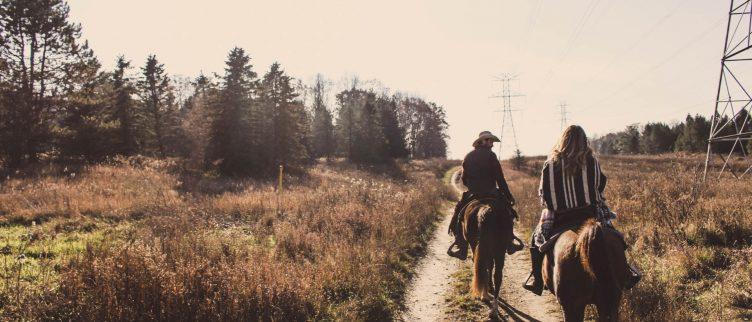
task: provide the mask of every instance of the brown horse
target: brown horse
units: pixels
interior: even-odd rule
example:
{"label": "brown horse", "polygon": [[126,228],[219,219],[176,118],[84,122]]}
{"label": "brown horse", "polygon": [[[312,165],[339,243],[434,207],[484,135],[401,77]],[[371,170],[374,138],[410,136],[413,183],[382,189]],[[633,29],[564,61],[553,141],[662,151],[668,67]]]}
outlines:
{"label": "brown horse", "polygon": [[[473,295],[479,297],[486,303],[491,302],[491,311],[488,317],[499,318],[498,302],[506,251],[513,238],[513,218],[509,208],[501,205],[491,199],[482,199],[471,202],[465,209],[462,224],[462,231],[472,250],[474,265],[474,275],[471,285]],[[493,285],[491,281],[491,275],[493,275]]]}
{"label": "brown horse", "polygon": [[585,308],[589,304],[595,304],[599,321],[617,321],[619,305],[623,290],[630,275],[626,259],[624,244],[620,236],[613,230],[605,227],[594,219],[587,219],[577,232],[570,230],[563,233],[556,242],[553,248],[545,254],[542,273],[546,288],[552,291],[555,295],[564,312],[565,321],[583,321]]}

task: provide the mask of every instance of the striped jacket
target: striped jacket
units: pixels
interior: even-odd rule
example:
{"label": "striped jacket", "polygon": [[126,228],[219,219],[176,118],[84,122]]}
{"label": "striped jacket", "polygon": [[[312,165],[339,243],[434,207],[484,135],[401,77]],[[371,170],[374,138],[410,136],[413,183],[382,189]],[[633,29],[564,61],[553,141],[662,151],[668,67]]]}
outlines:
{"label": "striped jacket", "polygon": [[592,156],[587,159],[587,166],[574,175],[564,175],[563,170],[565,165],[563,159],[554,163],[549,160],[545,162],[543,167],[539,189],[539,194],[545,207],[555,212],[592,205],[597,205],[604,200],[602,195],[606,184],[607,178],[602,172],[598,160]]}

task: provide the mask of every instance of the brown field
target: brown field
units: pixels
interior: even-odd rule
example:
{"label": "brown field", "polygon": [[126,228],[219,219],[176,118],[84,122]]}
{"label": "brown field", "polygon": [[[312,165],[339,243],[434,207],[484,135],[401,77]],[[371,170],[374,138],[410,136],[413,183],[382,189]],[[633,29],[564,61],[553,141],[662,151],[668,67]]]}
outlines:
{"label": "brown field", "polygon": [[[748,179],[738,180],[726,174],[720,179],[710,179],[703,183],[701,165],[704,161],[704,155],[671,155],[654,156],[605,156],[600,158],[605,173],[609,179],[605,195],[611,208],[620,215],[615,224],[626,236],[628,242],[632,247],[628,254],[644,273],[643,281],[633,290],[626,293],[621,310],[623,321],[709,320],[752,319],[752,208],[752,185]],[[507,171],[511,186],[520,206],[521,228],[527,235],[537,222],[540,206],[537,195],[538,176],[544,157],[530,159],[523,172]],[[507,163],[504,169],[512,169]]]}
{"label": "brown field", "polygon": [[0,319],[147,320],[193,319],[198,320],[389,320],[401,309],[404,290],[416,258],[421,254],[441,208],[450,194],[440,178],[453,163],[444,161],[425,161],[402,164],[385,175],[383,169],[361,170],[347,164],[317,165],[306,175],[287,177],[278,212],[274,183],[214,178],[210,175],[184,174],[174,162],[145,159],[133,159],[69,170],[51,167],[33,176],[6,179],[0,188]]}
{"label": "brown field", "polygon": [[[308,175],[288,177],[278,213],[273,182],[227,179],[181,172],[175,162],[146,159],[133,159],[69,170],[53,167],[34,172],[38,175],[6,179],[0,188],[0,315],[3,319],[146,320],[192,317],[196,319],[353,320],[392,319],[401,307],[404,288],[438,216],[439,209],[450,194],[439,179],[452,162],[412,162],[383,174],[383,169],[359,170],[346,164],[316,165]],[[620,215],[616,223],[631,244],[630,257],[646,275],[637,288],[626,293],[621,312],[623,320],[663,321],[667,320],[752,319],[752,211],[746,206],[752,202],[752,186],[747,179],[741,181],[728,177],[701,182],[700,155],[601,157],[601,161],[609,180],[606,195],[613,210]],[[540,207],[537,196],[538,172],[543,158],[531,158],[523,171],[512,171],[509,164],[504,165],[521,214],[520,229],[526,236],[536,223]],[[463,310],[483,310],[483,306],[467,302]]]}

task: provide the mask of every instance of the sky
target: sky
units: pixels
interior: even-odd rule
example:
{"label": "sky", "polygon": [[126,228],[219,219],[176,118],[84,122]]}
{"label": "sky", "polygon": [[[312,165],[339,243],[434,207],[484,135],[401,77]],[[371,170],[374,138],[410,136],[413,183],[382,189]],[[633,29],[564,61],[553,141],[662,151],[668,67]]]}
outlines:
{"label": "sky", "polygon": [[500,135],[502,119],[502,101],[494,97],[503,85],[494,79],[503,74],[515,75],[511,91],[520,96],[511,99],[517,145],[507,120],[502,139],[502,157],[509,157],[517,146],[525,156],[547,154],[561,132],[560,103],[567,103],[568,123],[582,125],[590,136],[620,130],[630,124],[654,121],[679,122],[689,113],[710,116],[713,110],[730,2],[718,0],[586,0],[546,1],[542,0],[412,1],[399,0],[369,1],[336,0],[296,1],[289,0],[257,1],[130,0],[126,2],[105,0],[69,0],[71,20],[82,24],[83,35],[107,69],[112,67],[117,56],[123,54],[137,66],[142,66],[148,54],[155,54],[171,74],[193,77],[201,73],[222,73],[229,50],[238,45],[250,54],[255,71],[262,75],[275,60],[292,76],[310,83],[317,72],[334,81],[355,75],[362,80],[376,79],[389,88],[418,96],[443,106],[447,113],[450,158],[462,158],[480,131],[489,130]]}

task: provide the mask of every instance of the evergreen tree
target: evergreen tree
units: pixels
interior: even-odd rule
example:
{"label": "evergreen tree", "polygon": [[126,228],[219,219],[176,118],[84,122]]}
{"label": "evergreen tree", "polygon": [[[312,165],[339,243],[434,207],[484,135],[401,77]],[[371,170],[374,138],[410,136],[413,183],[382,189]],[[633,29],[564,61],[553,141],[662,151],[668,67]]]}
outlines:
{"label": "evergreen tree", "polygon": [[334,131],[333,119],[332,114],[326,105],[326,97],[327,91],[326,86],[326,82],[323,77],[319,74],[316,79],[312,89],[313,103],[312,109],[313,113],[312,127],[313,145],[314,157],[323,157],[330,159],[334,154],[336,146]]}
{"label": "evergreen tree", "polygon": [[127,61],[124,56],[119,56],[116,63],[116,68],[112,75],[112,83],[113,99],[112,110],[113,118],[117,123],[118,138],[116,152],[125,155],[131,155],[137,151],[137,140],[136,142],[137,133],[134,120],[134,102],[132,96],[135,92],[135,88],[133,83],[127,73],[130,67],[130,61]]}
{"label": "evergreen tree", "polygon": [[235,47],[230,51],[226,63],[225,73],[217,101],[212,104],[212,124],[210,134],[208,150],[209,161],[217,165],[221,173],[228,175],[245,175],[250,174],[261,166],[258,151],[260,147],[260,134],[257,128],[253,135],[251,127],[251,119],[258,119],[257,115],[252,115],[252,95],[257,86],[256,75],[252,70],[249,57],[242,48]]}
{"label": "evergreen tree", "polygon": [[175,98],[172,92],[169,78],[166,74],[163,64],[159,63],[155,55],[149,55],[143,68],[141,78],[137,83],[138,93],[141,99],[142,112],[140,115],[144,132],[143,144],[150,150],[156,151],[160,157],[166,157],[168,150],[168,144],[176,133],[177,125],[177,108],[175,105]]}
{"label": "evergreen tree", "polygon": [[336,94],[339,107],[337,111],[337,124],[335,128],[340,150],[349,160],[358,163],[382,163],[391,160],[389,143],[384,131],[385,127],[383,122],[384,110],[383,104],[378,101],[374,92],[353,88]]}
{"label": "evergreen tree", "polygon": [[618,134],[617,147],[620,153],[625,154],[636,154],[640,152],[640,133],[636,124],[632,124],[634,125],[629,125],[626,129]]}
{"label": "evergreen tree", "polygon": [[298,95],[292,87],[291,78],[285,74],[278,63],[274,63],[267,74],[262,79],[259,98],[263,107],[263,115],[270,118],[271,122],[265,147],[268,152],[269,164],[274,167],[278,165],[290,165],[295,166],[299,165],[308,157],[303,143],[306,136],[306,113],[304,105],[296,99]]}
{"label": "evergreen tree", "polygon": [[108,116],[108,109],[112,95],[112,90],[109,81],[110,74],[98,72],[100,67],[98,63],[89,66],[88,73],[83,79],[88,79],[80,87],[70,88],[70,92],[65,94],[65,108],[62,113],[60,147],[63,155],[84,161],[100,161],[106,156],[112,154],[112,149],[115,145],[114,134],[114,125]]}
{"label": "evergreen tree", "polygon": [[6,108],[1,119],[0,150],[6,157],[6,163],[11,167],[16,167],[28,162],[37,160],[40,153],[50,149],[53,137],[52,128],[57,116],[55,112],[64,108],[64,99],[59,95],[80,89],[87,80],[91,66],[98,64],[87,43],[79,43],[80,33],[80,25],[69,22],[69,7],[64,0],[0,0],[0,61],[2,66],[0,78],[4,83],[4,99]]}
{"label": "evergreen tree", "polygon": [[710,123],[703,117],[698,115],[694,117],[687,115],[682,131],[679,135],[676,141],[675,146],[675,151],[698,152],[706,151],[707,147],[707,138],[709,137],[710,129]]}
{"label": "evergreen tree", "polygon": [[675,135],[670,126],[660,122],[655,123],[649,123],[644,126],[640,139],[641,139],[640,146],[641,152],[646,154],[663,153],[673,150],[673,145],[676,139]]}

